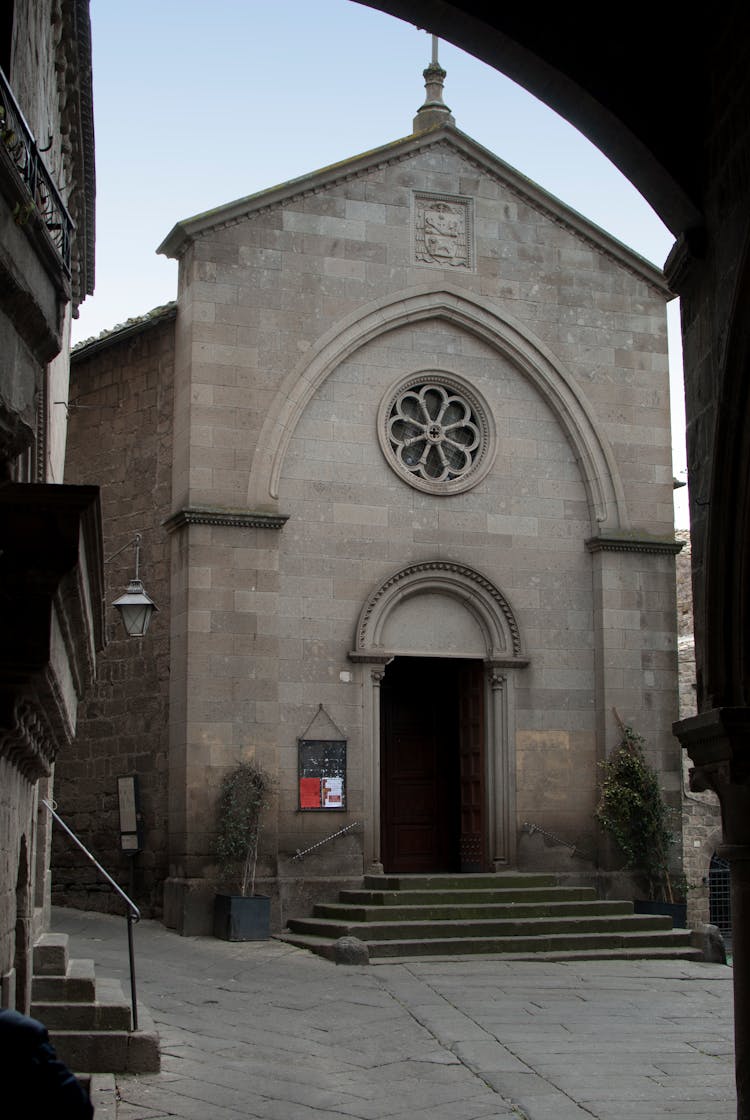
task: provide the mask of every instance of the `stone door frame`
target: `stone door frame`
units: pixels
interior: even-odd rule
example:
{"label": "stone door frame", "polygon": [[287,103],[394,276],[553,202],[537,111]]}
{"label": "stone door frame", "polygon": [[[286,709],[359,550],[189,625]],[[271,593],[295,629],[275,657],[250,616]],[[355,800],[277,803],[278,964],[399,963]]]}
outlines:
{"label": "stone door frame", "polygon": [[[515,790],[515,741],[514,676],[530,662],[524,652],[517,620],[507,598],[488,578],[466,565],[437,560],[407,566],[392,574],[371,593],[361,610],[350,660],[363,666],[363,743],[365,810],[364,865],[367,873],[383,873],[381,854],[381,800],[380,789],[381,717],[380,688],[387,664],[396,656],[445,657],[483,660],[485,691],[485,824],[488,861],[495,871],[516,866]],[[485,648],[481,650],[453,650],[444,654],[428,649],[385,649],[380,642],[388,618],[406,600],[423,593],[445,595],[460,602],[479,625]]]}

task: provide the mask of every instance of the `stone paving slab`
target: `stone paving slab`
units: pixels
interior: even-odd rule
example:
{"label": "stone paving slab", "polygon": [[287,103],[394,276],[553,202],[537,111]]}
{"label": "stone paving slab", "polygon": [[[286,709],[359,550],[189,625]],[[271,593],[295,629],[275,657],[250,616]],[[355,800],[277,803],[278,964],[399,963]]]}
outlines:
{"label": "stone paving slab", "polygon": [[[726,966],[677,961],[507,961],[500,959],[418,960],[367,967],[341,967],[280,942],[226,943],[209,938],[181,938],[156,923],[144,921],[135,931],[139,997],[149,1006],[162,1039],[162,1073],[118,1078],[118,1120],[480,1120],[620,1120],[646,1118],[733,1120],[736,1112],[732,1043],[732,973]],[[55,910],[53,927],[71,934],[73,954],[95,958],[100,974],[127,980],[126,922],[110,916]]]}

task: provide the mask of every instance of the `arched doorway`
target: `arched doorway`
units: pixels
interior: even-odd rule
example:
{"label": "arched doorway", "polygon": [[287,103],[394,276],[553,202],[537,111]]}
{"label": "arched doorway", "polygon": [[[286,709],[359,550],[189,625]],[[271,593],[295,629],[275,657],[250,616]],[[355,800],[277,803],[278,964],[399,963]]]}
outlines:
{"label": "arched doorway", "polygon": [[370,594],[360,614],[351,661],[364,663],[365,750],[364,765],[365,798],[369,818],[365,833],[365,863],[373,868],[396,871],[495,870],[515,863],[515,791],[513,671],[527,665],[517,620],[505,596],[488,578],[464,564],[435,560],[411,565],[392,574]]}

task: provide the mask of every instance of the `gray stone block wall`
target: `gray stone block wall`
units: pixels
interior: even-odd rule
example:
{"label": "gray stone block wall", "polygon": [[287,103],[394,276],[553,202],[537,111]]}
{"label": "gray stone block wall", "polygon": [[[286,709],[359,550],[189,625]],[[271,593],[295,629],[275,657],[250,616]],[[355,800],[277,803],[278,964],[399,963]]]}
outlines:
{"label": "gray stone block wall", "polygon": [[[80,709],[76,741],[57,766],[55,797],[62,817],[126,891],[130,889],[130,858],[120,850],[117,778],[137,774],[140,786],[144,848],[135,858],[135,899],[149,917],[161,915],[163,881],[167,875],[168,693],[169,671],[169,544],[163,523],[170,509],[174,312],[167,311],[146,322],[138,333],[115,336],[82,360],[73,360],[71,397],[80,398],[82,407],[70,415],[66,480],[80,483],[96,480],[102,485],[105,559],[124,547],[120,555],[105,563],[107,648],[102,652],[94,689]],[[53,903],[121,913],[123,905],[78,850],[56,830],[53,853]],[[111,603],[122,594],[134,573],[135,552],[129,543],[138,531],[143,537],[139,571],[146,590],[159,607],[145,639],[128,639]]]}

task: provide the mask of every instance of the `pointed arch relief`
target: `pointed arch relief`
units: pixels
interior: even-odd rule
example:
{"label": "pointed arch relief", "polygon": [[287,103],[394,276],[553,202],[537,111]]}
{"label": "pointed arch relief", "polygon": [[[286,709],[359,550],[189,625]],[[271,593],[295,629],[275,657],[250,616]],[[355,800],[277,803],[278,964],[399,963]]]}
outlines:
{"label": "pointed arch relief", "polygon": [[321,337],[314,349],[286,377],[273,400],[259,436],[250,471],[247,507],[261,511],[276,511],[280,477],[289,445],[300,419],[315,393],[342,361],[375,338],[412,323],[436,319],[456,325],[493,347],[511,362],[535,387],[557,418],[576,456],[587,497],[593,535],[612,534],[628,530],[630,526],[623,489],[613,452],[580,386],[549,349],[521,325],[499,310],[459,290],[446,286],[439,290],[420,289],[394,295],[372,303],[349,316]]}
{"label": "pointed arch relief", "polygon": [[351,660],[374,663],[398,656],[441,656],[479,658],[498,667],[522,667],[528,664],[515,614],[502,592],[485,576],[463,563],[434,560],[410,565],[393,573],[370,594],[361,611],[356,628],[354,648],[349,656]]}

